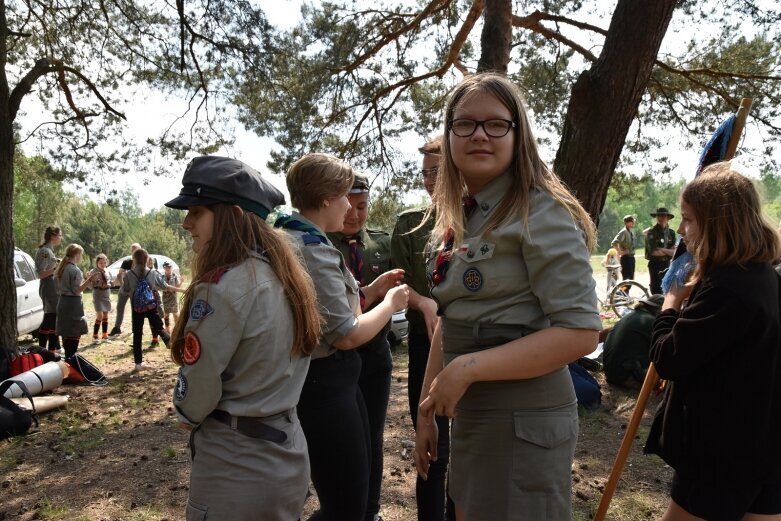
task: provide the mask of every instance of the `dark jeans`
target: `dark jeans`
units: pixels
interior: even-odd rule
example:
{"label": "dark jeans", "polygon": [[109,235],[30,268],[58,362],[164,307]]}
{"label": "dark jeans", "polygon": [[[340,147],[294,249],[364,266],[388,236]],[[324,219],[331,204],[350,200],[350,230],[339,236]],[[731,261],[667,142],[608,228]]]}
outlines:
{"label": "dark jeans", "polygon": [[338,351],[329,357],[312,360],[302,391],[297,410],[308,445],[312,479],[321,508],[310,517],[309,521],[362,521],[365,513],[368,493],[369,459],[369,429],[366,408],[361,394],[358,389],[358,381],[361,370],[361,358],[355,351]]}
{"label": "dark jeans", "polygon": [[361,372],[358,385],[366,407],[369,427],[370,449],[370,466],[368,500],[365,519],[369,521],[373,520],[375,514],[379,514],[381,489],[383,474],[383,444],[384,430],[389,400],[392,368],[392,360],[389,344],[384,329],[381,334],[370,342],[357,349],[362,362]]}
{"label": "dark jeans", "polygon": [[[455,513],[452,501],[446,494],[446,480],[449,458],[449,422],[447,417],[436,416],[435,420],[437,424],[439,433],[437,446],[438,460],[431,463],[427,481],[418,476],[416,481],[416,498],[419,521],[454,521]],[[413,425],[416,429],[417,414],[430,347],[429,339],[426,333],[421,334],[411,329],[408,338],[409,354],[408,377],[408,387],[409,407]]]}
{"label": "dark jeans", "polygon": [[133,338],[132,342],[133,348],[134,360],[136,364],[142,363],[142,345],[144,318],[148,319],[153,336],[161,335],[164,341],[167,344],[168,335],[165,333],[162,322],[156,310],[149,310],[142,313],[132,311],[132,328]]}
{"label": "dark jeans", "polygon": [[650,290],[652,294],[661,294],[662,292],[661,283],[664,276],[664,272],[669,268],[671,260],[652,260],[649,261],[648,265],[650,280]]}
{"label": "dark jeans", "polygon": [[632,279],[634,278],[635,270],[635,259],[634,255],[622,255],[620,257],[621,271],[623,280]]}

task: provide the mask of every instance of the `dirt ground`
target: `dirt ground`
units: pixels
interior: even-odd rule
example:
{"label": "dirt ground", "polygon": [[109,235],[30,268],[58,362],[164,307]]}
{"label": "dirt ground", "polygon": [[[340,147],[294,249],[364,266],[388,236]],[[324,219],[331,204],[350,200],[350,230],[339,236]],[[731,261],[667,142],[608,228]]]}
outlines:
{"label": "dirt ground", "polygon": [[[186,432],[178,428],[170,400],[177,372],[165,348],[144,351],[144,360],[152,369],[133,375],[129,310],[123,326],[123,335],[109,342],[91,346],[89,337],[83,337],[80,352],[108,375],[109,383],[104,386],[61,386],[54,392],[71,396],[66,407],[40,415],[40,426],[26,437],[0,442],[0,520],[155,521],[184,519],[190,468]],[[599,410],[581,413],[581,427],[573,470],[573,520],[592,519],[633,409],[636,391],[623,391],[608,387],[599,373],[604,402]],[[416,520],[414,491],[415,473],[409,447],[414,437],[407,409],[407,349],[404,344],[394,351],[394,369],[386,429],[382,516],[385,521]],[[649,405],[630,454],[607,518],[613,520],[657,519],[665,509],[672,472],[660,459],[640,453],[658,397],[653,397]],[[307,500],[306,514],[316,509],[316,496]],[[85,308],[91,308],[91,298],[85,295]],[[151,340],[146,330],[145,345]]]}

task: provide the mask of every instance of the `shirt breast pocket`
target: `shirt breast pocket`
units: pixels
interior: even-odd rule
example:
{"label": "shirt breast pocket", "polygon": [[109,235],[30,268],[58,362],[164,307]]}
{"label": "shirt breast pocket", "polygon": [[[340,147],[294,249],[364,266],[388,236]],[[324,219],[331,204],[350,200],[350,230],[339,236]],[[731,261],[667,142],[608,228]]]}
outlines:
{"label": "shirt breast pocket", "polygon": [[[452,273],[453,279],[458,277],[458,281],[452,281],[456,284],[460,283],[468,291],[472,293],[481,293],[493,291],[496,286],[496,279],[491,275],[494,260],[495,244],[478,239],[471,239],[460,246],[455,252],[453,260]],[[447,273],[450,278],[451,273]]]}
{"label": "shirt breast pocket", "polygon": [[390,255],[387,253],[375,252],[365,257],[364,262],[368,263],[370,269],[375,275],[379,275],[390,270]]}

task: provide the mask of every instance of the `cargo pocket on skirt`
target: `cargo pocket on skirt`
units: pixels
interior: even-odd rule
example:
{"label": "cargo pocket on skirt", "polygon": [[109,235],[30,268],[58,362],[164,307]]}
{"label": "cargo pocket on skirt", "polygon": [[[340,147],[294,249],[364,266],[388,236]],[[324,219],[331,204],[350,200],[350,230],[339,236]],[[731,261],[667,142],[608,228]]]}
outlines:
{"label": "cargo pocket on skirt", "polygon": [[578,430],[578,412],[574,408],[570,411],[521,411],[513,413],[515,439],[513,441],[513,465],[512,478],[516,488],[510,499],[511,512],[523,512],[527,519],[544,520],[571,519],[571,467]]}

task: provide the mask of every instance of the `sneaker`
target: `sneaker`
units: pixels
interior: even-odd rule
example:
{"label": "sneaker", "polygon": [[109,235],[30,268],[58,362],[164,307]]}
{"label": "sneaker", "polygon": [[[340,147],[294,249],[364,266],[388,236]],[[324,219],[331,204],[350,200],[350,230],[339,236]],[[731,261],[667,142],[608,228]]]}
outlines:
{"label": "sneaker", "polygon": [[159,346],[159,341],[152,341],[149,346],[149,348],[150,350],[155,349]]}
{"label": "sneaker", "polygon": [[121,334],[121,329],[118,327],[114,327],[109,334],[109,336],[117,336]]}
{"label": "sneaker", "polygon": [[146,371],[150,368],[142,363],[137,363],[139,364],[135,364],[134,368],[131,373],[137,373],[142,371]]}
{"label": "sneaker", "polygon": [[105,332],[102,336],[102,342],[107,342],[109,339],[108,334],[105,334]]}
{"label": "sneaker", "polygon": [[96,335],[92,337],[92,343],[95,344],[99,343],[99,339],[97,335]]}

